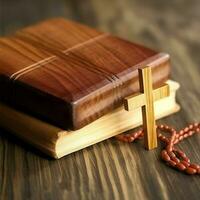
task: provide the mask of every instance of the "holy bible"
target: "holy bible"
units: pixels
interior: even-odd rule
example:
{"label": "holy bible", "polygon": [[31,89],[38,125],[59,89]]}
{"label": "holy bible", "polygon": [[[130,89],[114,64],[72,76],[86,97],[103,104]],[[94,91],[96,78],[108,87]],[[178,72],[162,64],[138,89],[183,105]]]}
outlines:
{"label": "holy bible", "polygon": [[152,67],[153,79],[154,88],[168,80],[170,71],[169,55],[165,53],[160,53],[145,47],[96,30],[77,23],[62,19],[52,19],[21,30],[12,35],[0,39],[0,101],[5,103],[12,107],[29,114],[48,123],[50,123],[63,129],[77,130],[92,122],[116,108],[122,105],[124,97],[131,95],[139,91],[138,74],[138,68],[146,66]]}
{"label": "holy bible", "polygon": [[[157,52],[148,48],[125,40],[110,34],[104,33],[83,25],[60,18],[56,18],[42,22],[18,31],[12,35],[0,39],[0,125],[39,148],[50,155],[57,158],[115,135],[141,124],[140,109],[134,111],[129,114],[122,108],[124,98],[128,96],[139,92],[138,69],[147,66],[152,67],[153,87],[157,88],[169,79],[170,69],[170,58],[168,54]],[[158,101],[156,116],[158,118],[168,115],[177,111],[178,107],[175,101],[175,89],[170,89],[173,91],[170,97]],[[170,82],[172,88],[177,88],[173,82]]]}
{"label": "holy bible", "polygon": [[[130,111],[126,111],[122,106],[118,108],[80,129],[75,131],[69,130],[63,130],[50,124],[44,122],[40,120],[25,114],[17,111],[11,108],[4,104],[0,103],[0,126],[5,129],[9,131],[30,144],[36,147],[46,154],[52,157],[57,159],[76,151],[80,150],[84,148],[102,141],[132,129],[141,125],[142,123],[142,113],[140,108],[135,110]],[[180,107],[176,102],[175,98],[177,89],[179,88],[179,83],[172,81],[167,81],[170,87],[170,96],[157,101],[154,103],[155,109],[155,115],[156,119],[162,118],[179,111]]]}

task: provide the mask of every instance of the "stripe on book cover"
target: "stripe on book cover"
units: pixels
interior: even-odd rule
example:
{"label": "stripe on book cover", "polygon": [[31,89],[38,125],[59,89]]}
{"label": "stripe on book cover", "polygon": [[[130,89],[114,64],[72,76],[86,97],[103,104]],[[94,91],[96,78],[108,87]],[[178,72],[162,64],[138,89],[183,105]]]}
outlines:
{"label": "stripe on book cover", "polygon": [[[43,66],[46,64],[51,62],[57,59],[59,57],[55,56],[51,56],[51,57],[46,58],[40,61],[26,67],[20,70],[19,70],[11,75],[10,78],[10,79],[15,80],[19,79],[22,76],[26,74]],[[109,34],[107,33],[105,33],[90,39],[86,41],[76,45],[66,50],[62,51],[62,53],[66,54],[71,51],[79,48],[94,42],[100,39],[107,37]]]}

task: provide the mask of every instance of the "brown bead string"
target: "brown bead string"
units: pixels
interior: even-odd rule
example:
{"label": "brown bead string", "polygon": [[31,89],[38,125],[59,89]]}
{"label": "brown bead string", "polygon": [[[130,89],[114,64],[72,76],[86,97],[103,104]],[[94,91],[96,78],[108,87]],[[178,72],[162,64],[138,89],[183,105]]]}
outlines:
{"label": "brown bead string", "polygon": [[[196,133],[200,133],[200,123],[195,123],[191,124],[187,127],[183,129],[178,132],[174,129],[166,125],[159,125],[155,128],[157,128],[158,136],[159,139],[166,144],[165,148],[162,150],[161,155],[162,160],[164,160],[168,165],[181,171],[191,175],[196,174],[200,174],[200,165],[196,164],[192,164],[189,159],[184,152],[176,148],[175,149],[175,145],[184,139],[191,136]],[[137,139],[141,139],[144,135],[144,131],[143,130],[139,130],[139,131],[133,133],[127,134],[121,134],[115,137],[119,140],[125,142],[132,142]],[[172,134],[171,135],[170,139],[158,132],[161,131]]]}

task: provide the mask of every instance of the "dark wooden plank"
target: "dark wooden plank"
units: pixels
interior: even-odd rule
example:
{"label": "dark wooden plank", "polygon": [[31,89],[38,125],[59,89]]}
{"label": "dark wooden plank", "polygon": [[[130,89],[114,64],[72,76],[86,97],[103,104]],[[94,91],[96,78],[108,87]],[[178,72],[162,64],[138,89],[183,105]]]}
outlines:
{"label": "dark wooden plank", "polygon": [[[191,177],[180,173],[166,166],[159,158],[160,146],[157,150],[148,152],[143,149],[142,141],[131,144],[125,144],[112,139],[106,141],[65,157],[58,161],[50,160],[17,140],[7,138],[8,132],[1,131],[0,138],[0,195],[1,199],[115,199],[199,199],[200,187],[200,179],[196,176]],[[153,0],[149,3],[143,0],[137,1],[126,0],[122,1],[116,0],[108,0],[67,1],[62,0],[58,1],[49,0],[41,1],[21,0],[17,1],[9,0],[0,0],[0,35],[6,34],[31,23],[53,16],[64,16],[113,33],[133,41],[137,41],[152,48],[169,52],[172,57],[173,69],[171,77],[181,83],[181,88],[178,94],[178,101],[183,108],[179,113],[160,121],[173,126],[178,129],[190,122],[200,120],[200,100],[199,84],[200,76],[199,60],[200,45],[199,36],[200,28],[199,24],[200,16],[199,8],[200,4],[199,0],[193,0],[186,2],[176,1],[165,1]],[[200,162],[199,150],[200,140],[199,136],[195,136],[179,144],[181,148],[191,157],[192,161]]]}

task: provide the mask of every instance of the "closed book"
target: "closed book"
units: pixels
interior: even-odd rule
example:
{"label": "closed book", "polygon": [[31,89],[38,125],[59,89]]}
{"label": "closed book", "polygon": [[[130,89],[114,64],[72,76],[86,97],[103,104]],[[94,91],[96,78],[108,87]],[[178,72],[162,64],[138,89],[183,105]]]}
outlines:
{"label": "closed book", "polygon": [[139,91],[138,75],[138,69],[147,66],[152,67],[153,79],[153,85],[156,87],[168,80],[170,71],[169,55],[165,53],[161,53],[140,45],[125,40],[110,34],[104,33],[80,24],[63,19],[51,19],[18,31],[14,34],[0,39],[0,101],[20,111],[63,129],[77,130],[87,125],[120,106],[122,106],[124,97],[135,93]]}
{"label": "closed book", "polygon": [[[22,139],[31,145],[39,149],[46,154],[52,157],[57,159],[76,151],[80,150],[84,148],[97,143],[114,136],[139,126],[142,124],[142,113],[140,108],[133,110],[128,112],[122,107],[115,109],[111,112],[103,116],[91,123],[78,130],[73,131],[71,130],[64,130],[40,120],[31,116],[18,111],[9,107],[4,104],[0,103],[0,127],[7,130],[6,134],[12,134]],[[173,81],[166,81],[169,85],[170,89],[170,96],[159,100],[155,102],[155,115],[156,119],[162,118],[179,111],[180,108],[175,99],[177,89],[179,88],[179,84]]]}

